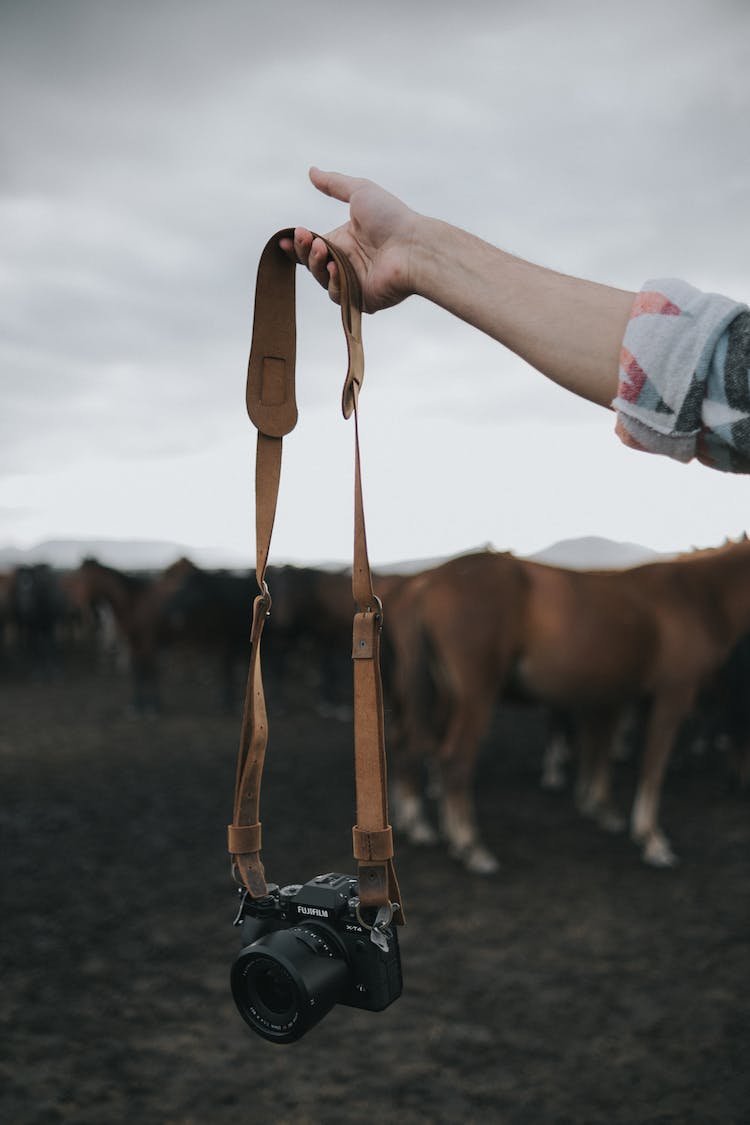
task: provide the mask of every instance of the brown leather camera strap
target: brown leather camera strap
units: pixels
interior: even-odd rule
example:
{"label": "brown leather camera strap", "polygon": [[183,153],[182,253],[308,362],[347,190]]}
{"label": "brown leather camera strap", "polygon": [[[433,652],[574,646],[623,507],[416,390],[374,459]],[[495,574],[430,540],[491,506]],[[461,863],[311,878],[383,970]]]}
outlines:
{"label": "brown leather camera strap", "polygon": [[[266,244],[259,263],[246,397],[248,413],[258,431],[255,482],[256,505],[256,576],[260,592],[254,601],[250,643],[250,663],[237,766],[233,822],[227,830],[235,875],[254,899],[268,892],[261,858],[260,787],[269,730],[261,668],[261,636],[271,609],[271,598],[265,578],[280,483],[282,440],[296,425],[295,376],[296,334],[295,307],[295,264],[280,250],[279,239],[294,236],[291,229],[277,232]],[[361,338],[361,298],[358,281],[346,256],[325,239],[330,255],[338,266],[341,288],[341,315],[349,360],[342,398],[344,418],[355,417],[355,495],[352,585],[355,608],[353,625],[354,737],[357,822],[353,829],[354,858],[358,861],[359,895],[363,907],[387,907],[399,903],[393,920],[400,924],[406,919],[394,869],[392,831],[388,821],[386,765],[382,689],[379,658],[383,608],[374,592],[368,556],[362,495],[357,405],[364,372],[364,357]]]}

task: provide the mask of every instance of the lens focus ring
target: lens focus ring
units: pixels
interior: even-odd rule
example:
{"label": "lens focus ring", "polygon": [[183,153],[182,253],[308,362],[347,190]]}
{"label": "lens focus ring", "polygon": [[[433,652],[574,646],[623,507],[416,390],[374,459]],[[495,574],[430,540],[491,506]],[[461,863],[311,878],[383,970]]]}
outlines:
{"label": "lens focus ring", "polygon": [[297,1040],[325,1016],[347,990],[350,975],[343,948],[333,933],[327,928],[305,925],[264,935],[241,951],[232,968],[231,982],[234,999],[242,1017],[254,1031],[270,1041],[282,1043]]}

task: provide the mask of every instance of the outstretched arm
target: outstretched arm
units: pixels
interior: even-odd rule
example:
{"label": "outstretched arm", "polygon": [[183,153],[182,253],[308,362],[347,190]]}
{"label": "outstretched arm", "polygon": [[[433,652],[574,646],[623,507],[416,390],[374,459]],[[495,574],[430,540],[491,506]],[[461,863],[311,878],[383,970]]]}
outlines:
{"label": "outstretched arm", "polygon": [[[517,258],[455,226],[421,215],[372,182],[312,168],[309,176],[319,190],[350,205],[350,220],[326,236],[348,255],[361,284],[365,311],[372,312],[397,304],[411,294],[421,295],[500,342],[559,385],[595,403],[609,407],[617,392],[620,347],[635,297],[633,293],[560,274]],[[329,260],[325,243],[303,228],[296,228],[293,240],[282,240],[282,249],[307,267],[335,301],[339,298],[337,266]]]}

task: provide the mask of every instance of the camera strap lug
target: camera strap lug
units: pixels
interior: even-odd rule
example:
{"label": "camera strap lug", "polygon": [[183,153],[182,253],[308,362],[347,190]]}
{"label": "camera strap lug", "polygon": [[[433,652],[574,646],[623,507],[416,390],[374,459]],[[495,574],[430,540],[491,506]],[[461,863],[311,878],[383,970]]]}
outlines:
{"label": "camera strap lug", "polygon": [[233,921],[232,925],[236,927],[240,925],[243,920],[245,904],[248,897],[248,892],[246,888],[237,888],[240,895],[240,903],[235,917]]}
{"label": "camera strap lug", "polygon": [[[246,392],[248,415],[258,431],[255,479],[256,515],[256,577],[261,593],[255,598],[250,641],[250,663],[237,766],[233,823],[229,827],[229,846],[233,870],[250,898],[265,896],[267,887],[260,855],[260,787],[268,734],[268,726],[260,659],[261,635],[272,605],[265,576],[280,484],[282,440],[296,425],[295,378],[296,346],[295,299],[296,265],[280,249],[280,239],[293,237],[293,229],[278,231],[265,245],[258,268],[252,337]],[[393,903],[402,903],[394,868],[392,834],[388,819],[383,704],[379,659],[382,605],[374,593],[367,549],[363,504],[357,407],[364,374],[364,355],[361,337],[361,294],[358,280],[347,257],[330,241],[324,240],[339,272],[341,318],[347,346],[348,365],[342,396],[343,417],[354,416],[355,456],[354,550],[352,572],[352,590],[356,609],[353,628],[354,706],[354,748],[358,822],[354,829],[354,854],[359,866],[359,894],[363,907],[379,909],[371,934],[377,945],[386,940],[383,929],[394,913]],[[401,925],[405,920],[403,908],[398,906],[395,921]]]}
{"label": "camera strap lug", "polygon": [[371,941],[384,953],[388,953],[390,948],[389,941],[388,929],[396,913],[400,912],[400,906],[397,902],[379,906],[374,922],[370,925],[362,918],[359,904],[355,912],[357,920],[363,928],[369,931]]}
{"label": "camera strap lug", "polygon": [[370,941],[374,944],[384,953],[388,953],[390,949],[389,940],[385,933],[381,930],[374,926],[370,933]]}

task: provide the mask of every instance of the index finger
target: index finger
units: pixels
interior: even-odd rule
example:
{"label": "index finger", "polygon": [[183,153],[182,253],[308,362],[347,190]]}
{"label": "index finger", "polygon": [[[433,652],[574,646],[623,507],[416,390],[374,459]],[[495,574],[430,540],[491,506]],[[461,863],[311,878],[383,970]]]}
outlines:
{"label": "index finger", "polygon": [[314,237],[310,231],[302,227],[294,227],[293,237],[285,236],[279,239],[279,247],[289,258],[307,265],[307,261]]}

